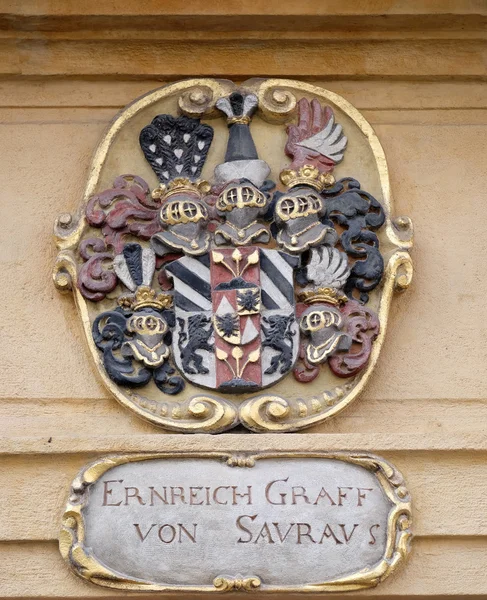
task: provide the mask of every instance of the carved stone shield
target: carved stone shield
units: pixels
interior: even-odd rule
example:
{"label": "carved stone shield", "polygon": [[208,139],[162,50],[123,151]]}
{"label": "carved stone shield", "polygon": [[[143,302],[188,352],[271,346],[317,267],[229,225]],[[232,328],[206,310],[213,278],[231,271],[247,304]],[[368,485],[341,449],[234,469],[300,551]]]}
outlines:
{"label": "carved stone shield", "polygon": [[254,391],[272,385],[289,373],[294,365],[298,354],[299,336],[295,315],[293,274],[299,259],[280,251],[251,246],[240,249],[222,248],[200,257],[184,257],[169,264],[165,269],[174,281],[174,308],[176,319],[172,341],[173,352],[176,365],[186,378],[198,385],[231,393]]}
{"label": "carved stone shield", "polygon": [[307,83],[285,80],[251,80],[238,86],[229,81],[196,79],[170,84],[135,101],[117,116],[95,154],[79,215],[61,215],[56,224],[56,242],[59,250],[53,281],[61,291],[73,290],[90,350],[104,383],[123,405],[153,423],[180,432],[221,432],[240,424],[254,431],[293,431],[325,421],[350,404],[364,388],[380,356],[393,290],[406,290],[411,280],[412,225],[408,217],[394,218],[385,156],[375,133],[359,112],[338,95]]}

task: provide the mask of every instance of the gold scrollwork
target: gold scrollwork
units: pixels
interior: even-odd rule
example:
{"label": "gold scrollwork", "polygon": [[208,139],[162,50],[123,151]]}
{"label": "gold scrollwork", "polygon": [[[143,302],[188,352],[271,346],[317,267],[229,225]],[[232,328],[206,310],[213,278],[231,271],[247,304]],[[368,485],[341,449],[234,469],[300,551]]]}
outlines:
{"label": "gold scrollwork", "polygon": [[395,275],[395,290],[400,291],[404,291],[409,288],[412,281],[413,275],[413,264],[410,256],[407,252],[402,253],[402,258],[398,258],[398,262],[397,269]]}
{"label": "gold scrollwork", "polygon": [[254,79],[249,81],[245,82],[245,87],[253,91],[257,95],[259,102],[258,106],[259,114],[267,121],[271,123],[281,123],[288,120],[292,115],[296,109],[297,101],[295,94],[288,88],[293,86],[280,85],[279,80],[270,80]]}
{"label": "gold scrollwork", "polygon": [[247,592],[255,590],[261,586],[261,579],[255,576],[243,578],[244,577],[230,578],[222,576],[218,576],[212,581],[217,590],[222,592],[235,591],[243,591]]}
{"label": "gold scrollwork", "polygon": [[235,426],[238,421],[238,410],[231,402],[210,396],[198,396],[183,402],[172,401],[166,402],[161,402],[146,398],[129,390],[128,395],[136,407],[140,410],[139,414],[145,418],[156,417],[159,423],[167,429],[178,431],[183,429],[188,432],[208,432],[215,433],[229,429]]}
{"label": "gold scrollwork", "polygon": [[182,91],[178,99],[178,106],[182,114],[194,118],[214,118],[221,114],[215,106],[216,101],[222,96],[229,94],[235,89],[235,84],[227,80],[203,80],[201,83]]}
{"label": "gold scrollwork", "polygon": [[272,395],[263,395],[247,400],[240,408],[240,420],[250,429],[254,431],[270,431],[274,432],[293,431],[309,426],[323,419],[323,415],[339,403],[354,386],[350,382],[342,386],[338,386],[324,393],[319,397],[288,399]]}
{"label": "gold scrollwork", "polygon": [[410,246],[413,242],[414,233],[414,229],[413,224],[410,218],[406,216],[401,216],[396,218],[392,222],[394,227],[403,244]]}
{"label": "gold scrollwork", "polygon": [[254,457],[242,455],[231,455],[226,461],[227,465],[231,467],[247,468],[251,468],[255,466],[255,461]]}
{"label": "gold scrollwork", "polygon": [[86,223],[84,211],[77,215],[72,215],[69,213],[62,213],[56,220],[54,226],[54,236],[57,247],[61,250],[75,248],[79,242],[84,231]]}
{"label": "gold scrollwork", "polygon": [[73,253],[70,251],[61,251],[57,256],[53,270],[53,282],[58,291],[64,293],[73,290],[77,279],[77,269],[75,259]]}
{"label": "gold scrollwork", "polygon": [[191,458],[217,460],[231,466],[253,466],[256,461],[268,459],[297,459],[312,458],[337,460],[363,467],[375,475],[392,506],[389,512],[386,543],[383,557],[372,567],[367,567],[356,573],[325,582],[288,586],[267,585],[257,576],[232,576],[220,575],[213,579],[213,585],[183,585],[161,584],[128,577],[113,571],[98,562],[89,549],[84,546],[85,532],[83,510],[89,498],[89,488],[110,469],[123,464],[142,461],[175,458],[188,458],[188,454],[168,453],[136,454],[104,457],[86,467],[73,481],[69,499],[62,520],[62,528],[59,539],[59,547],[61,555],[79,577],[101,586],[128,591],[172,591],[181,593],[200,592],[250,591],[258,589],[264,592],[280,593],[333,592],[358,591],[376,586],[395,571],[407,557],[410,551],[412,538],[412,520],[411,499],[402,475],[392,464],[380,457],[365,453],[341,452],[294,452],[272,451],[255,454],[242,454],[196,451],[191,454]]}
{"label": "gold scrollwork", "polygon": [[218,113],[214,102],[238,88],[232,81],[201,78],[177,82],[155,90],[132,103],[116,117],[95,153],[79,216],[63,215],[56,221],[55,238],[59,253],[53,273],[54,283],[60,291],[73,290],[84,327],[89,346],[105,385],[121,404],[152,423],[176,431],[187,432],[218,432],[230,429],[239,422],[255,431],[295,431],[327,420],[346,408],[363,390],[377,362],[385,336],[388,315],[393,291],[406,289],[411,284],[413,268],[409,252],[413,242],[413,230],[410,218],[404,217],[392,218],[392,203],[388,171],[384,151],[373,129],[360,113],[342,97],[330,91],[308,83],[281,79],[252,79],[241,84],[240,88],[253,92],[258,96],[260,116],[269,122],[282,123],[289,120],[296,109],[297,97],[318,98],[343,112],[365,136],[373,154],[379,178],[386,218],[383,248],[387,264],[383,279],[378,314],[382,330],[374,343],[367,367],[352,382],[307,399],[289,399],[267,394],[247,400],[238,407],[238,400],[226,400],[217,396],[197,395],[188,401],[178,402],[171,398],[161,401],[145,398],[130,390],[116,386],[105,372],[91,334],[91,321],[87,304],[77,288],[77,263],[75,252],[87,226],[84,209],[90,197],[95,193],[111,147],[121,130],[142,111],[164,99],[176,97],[180,111],[192,117],[214,118]]}

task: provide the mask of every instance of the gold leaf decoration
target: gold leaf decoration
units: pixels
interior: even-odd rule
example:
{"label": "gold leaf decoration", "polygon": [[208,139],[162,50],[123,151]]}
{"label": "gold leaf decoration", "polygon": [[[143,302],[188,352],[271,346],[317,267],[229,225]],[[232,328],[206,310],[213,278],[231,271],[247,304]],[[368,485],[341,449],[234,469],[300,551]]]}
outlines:
{"label": "gold leaf decoration", "polygon": [[258,263],[259,261],[259,252],[256,248],[256,250],[248,256],[248,264],[249,264],[253,265]]}
{"label": "gold leaf decoration", "polygon": [[255,576],[246,578],[239,576],[236,578],[229,578],[222,576],[220,576],[214,579],[213,584],[217,590],[222,592],[237,591],[249,592],[261,587],[261,579]]}
{"label": "gold leaf decoration", "polygon": [[243,356],[243,351],[240,346],[236,346],[232,351],[232,355],[234,359],[241,359]]}
{"label": "gold leaf decoration", "polygon": [[242,255],[239,249],[237,247],[232,254],[232,258],[235,262],[239,262],[242,258]]}
{"label": "gold leaf decoration", "polygon": [[248,357],[248,361],[252,363],[254,363],[258,361],[260,357],[260,348],[257,348],[257,349],[251,352]]}
{"label": "gold leaf decoration", "polygon": [[223,350],[220,348],[216,348],[216,357],[220,360],[225,360],[228,358],[228,354]]}

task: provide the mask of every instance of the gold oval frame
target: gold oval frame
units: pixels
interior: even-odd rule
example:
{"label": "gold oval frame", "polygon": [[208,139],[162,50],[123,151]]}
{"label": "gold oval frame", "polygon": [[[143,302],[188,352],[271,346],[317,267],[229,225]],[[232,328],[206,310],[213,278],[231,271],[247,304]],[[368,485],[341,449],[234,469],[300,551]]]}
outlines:
{"label": "gold oval frame", "polygon": [[[393,573],[409,554],[413,535],[411,530],[412,520],[411,498],[401,474],[392,464],[380,457],[365,453],[339,452],[266,452],[255,454],[235,454],[228,452],[197,452],[190,454],[169,452],[165,453],[121,455],[104,457],[83,469],[72,483],[69,500],[62,518],[62,528],[59,540],[59,547],[61,555],[78,576],[92,583],[105,587],[131,591],[192,593],[196,592],[249,591],[258,590],[263,593],[309,593],[358,591],[376,586]],[[182,585],[160,584],[124,576],[99,563],[84,545],[85,529],[82,511],[88,500],[90,486],[112,468],[126,463],[167,458],[196,458],[217,460],[235,468],[252,468],[259,459],[313,458],[338,460],[360,466],[373,473],[386,496],[393,505],[389,513],[386,546],[383,558],[373,568],[365,568],[356,573],[325,582],[292,586],[267,585],[257,576],[230,578],[226,576],[215,576],[212,585]]]}
{"label": "gold oval frame", "polygon": [[378,311],[381,330],[374,343],[368,364],[362,373],[344,384],[310,397],[290,400],[276,394],[262,393],[237,404],[225,398],[203,394],[181,402],[169,397],[163,403],[142,397],[132,390],[124,391],[111,381],[104,369],[92,338],[90,318],[86,303],[77,286],[77,265],[75,251],[87,225],[83,210],[94,191],[114,140],[123,127],[141,111],[159,100],[178,95],[178,109],[187,116],[210,118],[216,116],[215,102],[220,97],[233,91],[237,86],[228,80],[190,79],[165,86],[149,93],[134,101],[117,115],[102,139],[93,158],[81,208],[76,218],[63,214],[55,223],[55,240],[59,250],[53,273],[54,283],[60,291],[73,290],[89,347],[105,385],[121,404],[152,423],[173,431],[218,433],[230,429],[239,423],[255,432],[277,432],[296,431],[326,421],[349,406],[363,390],[378,360],[385,336],[390,305],[394,290],[406,290],[411,283],[413,268],[409,253],[413,240],[412,223],[408,217],[392,218],[392,202],[387,164],[383,149],[372,127],[348,101],[331,91],[299,81],[275,79],[251,79],[238,86],[254,92],[259,98],[259,115],[269,123],[282,123],[291,116],[296,107],[295,92],[321,99],[337,107],[351,119],[365,137],[373,155],[382,193],[382,203],[386,214],[385,233],[387,255]]}

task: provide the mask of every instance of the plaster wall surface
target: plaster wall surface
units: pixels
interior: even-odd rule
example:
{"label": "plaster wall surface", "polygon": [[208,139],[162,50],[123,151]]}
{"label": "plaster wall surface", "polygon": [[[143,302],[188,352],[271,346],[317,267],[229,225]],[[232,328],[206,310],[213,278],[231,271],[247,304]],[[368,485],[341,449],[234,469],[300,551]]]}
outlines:
{"label": "plaster wall surface", "polygon": [[[0,2],[0,223],[0,255],[2,279],[0,370],[0,598],[119,598],[125,594],[87,584],[68,571],[57,549],[59,526],[69,484],[83,464],[110,452],[213,450],[367,450],[389,458],[403,473],[413,498],[415,540],[408,564],[375,590],[349,593],[348,598],[487,598],[487,329],[485,258],[487,122],[485,2],[359,2],[354,10],[333,2],[255,2],[251,12],[241,3],[229,2],[224,11],[216,2],[158,3],[121,1],[115,9],[92,3]],[[161,85],[193,74],[236,79],[267,75],[307,79],[340,94],[360,109],[379,135],[388,159],[396,215],[409,215],[415,226],[413,287],[395,299],[379,364],[363,396],[330,422],[297,434],[275,435],[237,434],[184,436],[165,433],[124,410],[99,383],[71,297],[60,296],[50,281],[53,261],[52,226],[58,213],[76,210],[83,192],[92,152],[113,115],[134,98]]]}

